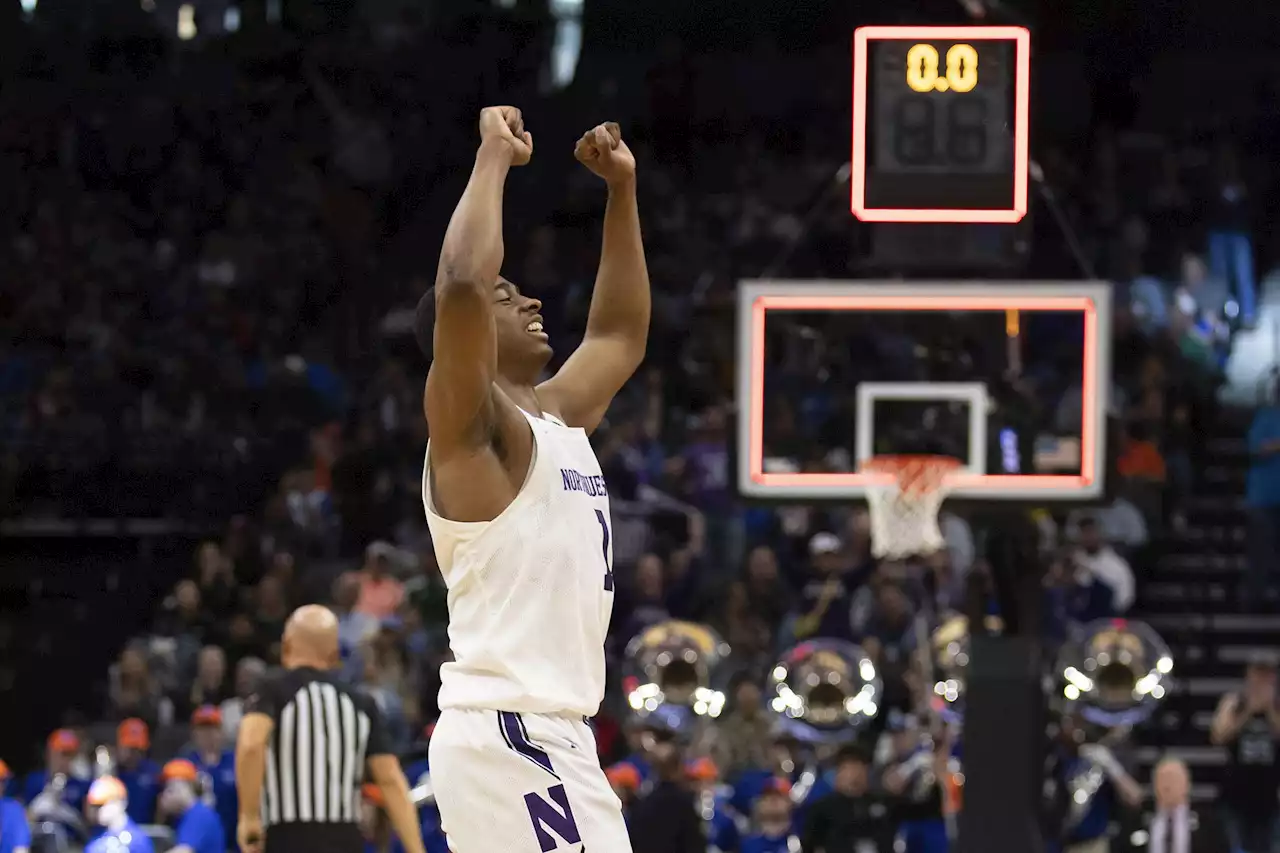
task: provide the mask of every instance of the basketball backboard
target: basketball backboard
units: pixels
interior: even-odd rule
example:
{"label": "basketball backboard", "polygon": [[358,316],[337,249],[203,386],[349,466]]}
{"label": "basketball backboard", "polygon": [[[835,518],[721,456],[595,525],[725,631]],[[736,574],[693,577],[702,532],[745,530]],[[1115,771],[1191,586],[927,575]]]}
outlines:
{"label": "basketball backboard", "polygon": [[1110,285],[1096,282],[962,282],[776,281],[741,282],[738,294],[738,483],[743,496],[764,499],[859,499],[884,476],[859,471],[860,464],[874,455],[927,453],[954,456],[965,464],[949,481],[951,498],[982,501],[1090,502],[1105,496],[1108,392],[1110,383],[1111,299]]}

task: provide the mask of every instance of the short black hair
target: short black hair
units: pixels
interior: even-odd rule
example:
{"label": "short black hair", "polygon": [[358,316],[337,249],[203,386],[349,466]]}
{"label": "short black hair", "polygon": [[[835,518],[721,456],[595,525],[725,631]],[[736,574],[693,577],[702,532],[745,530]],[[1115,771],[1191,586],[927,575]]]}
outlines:
{"label": "short black hair", "polygon": [[418,346],[425,359],[430,363],[433,352],[433,335],[435,319],[435,290],[432,286],[423,295],[416,306],[413,327],[413,333]]}
{"label": "short black hair", "polygon": [[835,757],[835,766],[839,766],[846,763],[857,763],[866,766],[870,765],[870,759],[866,751],[858,744],[853,743],[844,745],[840,748]]}

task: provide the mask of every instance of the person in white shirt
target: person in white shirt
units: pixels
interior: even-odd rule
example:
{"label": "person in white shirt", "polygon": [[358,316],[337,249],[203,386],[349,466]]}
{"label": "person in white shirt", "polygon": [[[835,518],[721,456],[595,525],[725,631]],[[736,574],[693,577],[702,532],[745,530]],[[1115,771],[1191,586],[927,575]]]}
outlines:
{"label": "person in white shirt", "polygon": [[1117,614],[1123,614],[1132,606],[1135,595],[1135,582],[1132,570],[1127,561],[1102,539],[1100,527],[1094,518],[1082,519],[1079,525],[1079,544],[1073,555],[1073,561],[1082,583],[1100,582],[1111,590],[1113,611]]}
{"label": "person in white shirt", "polygon": [[222,703],[220,710],[222,715],[224,735],[233,742],[244,714],[244,700],[255,692],[267,672],[267,665],[262,660],[252,657],[247,657],[240,660],[235,669],[235,685],[236,695]]}
{"label": "person in white shirt", "polygon": [[1188,769],[1182,761],[1174,758],[1164,758],[1153,771],[1153,788],[1155,803],[1155,812],[1149,823],[1148,846],[1150,853],[1230,853],[1231,846],[1221,825],[1211,813],[1194,811],[1190,802],[1191,779]]}

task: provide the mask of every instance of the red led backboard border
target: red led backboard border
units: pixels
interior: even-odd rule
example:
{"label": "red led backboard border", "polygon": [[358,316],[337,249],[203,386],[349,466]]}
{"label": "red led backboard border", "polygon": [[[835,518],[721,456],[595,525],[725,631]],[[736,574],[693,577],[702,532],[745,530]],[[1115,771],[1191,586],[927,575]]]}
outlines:
{"label": "red led backboard border", "polygon": [[[862,222],[960,223],[1006,224],[1018,223],[1026,214],[1028,205],[1030,34],[1026,28],[1007,26],[970,27],[907,26],[872,26],[855,29],[853,47],[853,118],[851,144],[851,211]],[[1014,189],[1013,208],[1000,210],[867,208],[865,204],[866,182],[867,65],[869,41],[874,40],[1007,40],[1015,42]]]}
{"label": "red led backboard border", "polygon": [[768,499],[859,498],[869,486],[884,482],[884,475],[854,472],[830,473],[785,473],[764,471],[764,412],[765,322],[768,311],[923,311],[1036,311],[1079,312],[1084,319],[1081,380],[1080,473],[1063,475],[1019,475],[956,473],[947,482],[955,497],[985,500],[1089,501],[1101,496],[1105,488],[1107,385],[1110,364],[1111,295],[1105,283],[1053,282],[924,283],[912,285],[884,282],[753,281],[740,283],[738,314],[739,341],[738,392],[739,406],[737,479],[743,496]]}

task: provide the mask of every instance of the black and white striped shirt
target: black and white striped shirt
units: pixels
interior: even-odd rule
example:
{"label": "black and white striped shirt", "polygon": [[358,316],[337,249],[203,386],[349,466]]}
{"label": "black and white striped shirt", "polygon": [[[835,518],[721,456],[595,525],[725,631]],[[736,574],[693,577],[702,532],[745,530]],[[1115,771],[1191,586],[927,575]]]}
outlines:
{"label": "black and white striped shirt", "polygon": [[262,817],[268,849],[297,846],[315,851],[363,849],[363,841],[358,828],[366,761],[372,756],[391,753],[388,738],[375,700],[344,683],[336,674],[307,667],[279,672],[246,701],[245,713],[264,713],[275,723],[268,747],[262,797]]}

